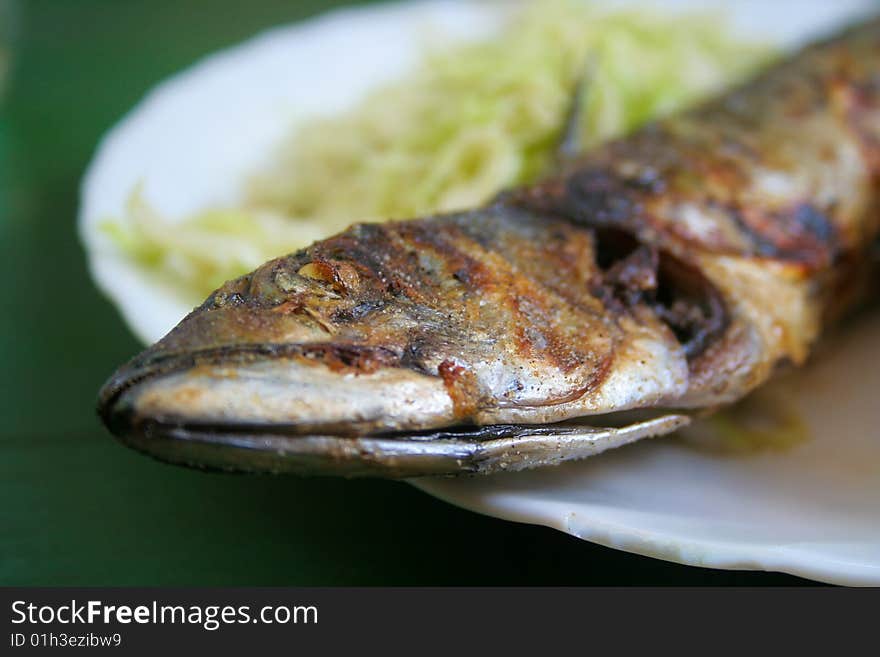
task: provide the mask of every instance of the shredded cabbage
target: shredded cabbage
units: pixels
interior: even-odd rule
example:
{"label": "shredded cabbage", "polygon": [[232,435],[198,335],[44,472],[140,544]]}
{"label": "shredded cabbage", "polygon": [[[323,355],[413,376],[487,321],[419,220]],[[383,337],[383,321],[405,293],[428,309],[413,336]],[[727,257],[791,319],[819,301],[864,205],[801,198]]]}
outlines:
{"label": "shredded cabbage", "polygon": [[352,222],[408,217],[478,205],[505,187],[533,180],[551,165],[579,79],[589,70],[584,92],[581,133],[584,147],[627,132],[653,118],[668,113],[726,86],[766,61],[771,53],[766,46],[733,39],[720,16],[703,14],[660,14],[647,10],[607,10],[579,1],[528,2],[499,34],[485,41],[427,51],[419,67],[405,78],[378,89],[344,114],[312,120],[295,127],[270,164],[247,180],[245,199],[239,207],[214,209],[175,221],[164,219],[149,207],[139,190],[134,190],[124,220],[106,222],[104,227],[125,255],[200,298],[224,282],[270,259],[345,228]]}

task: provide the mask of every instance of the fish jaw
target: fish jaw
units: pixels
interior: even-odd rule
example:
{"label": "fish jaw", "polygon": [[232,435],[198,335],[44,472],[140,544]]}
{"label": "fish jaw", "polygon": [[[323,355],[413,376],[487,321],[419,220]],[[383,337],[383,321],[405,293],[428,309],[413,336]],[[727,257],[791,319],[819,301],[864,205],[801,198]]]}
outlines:
{"label": "fish jaw", "polygon": [[292,436],[278,431],[268,433],[166,424],[149,424],[144,430],[119,435],[126,445],[166,462],[204,469],[239,472],[284,473],[307,475],[367,476],[400,479],[426,476],[492,474],[552,466],[589,457],[642,440],[671,433],[689,424],[690,417],[680,414],[667,414],[616,427],[597,427],[574,424],[533,426],[525,425],[502,425],[429,435],[389,435],[350,437],[323,435]]}
{"label": "fish jaw", "polygon": [[321,363],[293,356],[253,356],[251,350],[241,351],[231,348],[204,354],[193,354],[161,360],[161,371],[152,374],[148,368],[135,367],[114,377],[102,393],[101,412],[108,426],[129,433],[145,423],[156,422],[193,426],[252,427],[255,431],[279,429],[295,434],[362,435],[378,431],[402,431],[449,424],[453,421],[453,404],[440,378],[398,368],[382,369],[371,373],[357,374],[334,371]]}

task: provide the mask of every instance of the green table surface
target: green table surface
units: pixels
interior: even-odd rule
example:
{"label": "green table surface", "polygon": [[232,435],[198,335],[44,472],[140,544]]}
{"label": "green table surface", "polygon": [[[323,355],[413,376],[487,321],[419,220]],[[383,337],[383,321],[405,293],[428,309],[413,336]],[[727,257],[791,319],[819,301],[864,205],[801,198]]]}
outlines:
{"label": "green table surface", "polygon": [[0,583],[33,585],[215,585],[548,584],[559,585],[798,584],[804,581],[780,574],[715,571],[672,564],[596,546],[546,528],[510,523],[473,514],[436,500],[401,482],[209,474],[161,464],[120,446],[100,427],[93,409],[97,389],[113,368],[141,348],[109,302],[92,287],[75,229],[79,182],[100,136],[155,83],[207,53],[243,39],[264,28],[313,15],[335,3],[317,2],[214,0],[33,0],[9,4],[14,9],[12,70],[0,110],[0,346]]}

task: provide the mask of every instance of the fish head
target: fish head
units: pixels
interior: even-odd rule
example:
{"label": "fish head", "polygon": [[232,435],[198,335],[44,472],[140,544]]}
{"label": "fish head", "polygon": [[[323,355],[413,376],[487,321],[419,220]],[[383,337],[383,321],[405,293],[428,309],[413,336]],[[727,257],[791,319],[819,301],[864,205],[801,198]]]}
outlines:
{"label": "fish head", "polygon": [[[465,214],[419,221],[357,226],[298,253],[272,260],[248,275],[226,283],[161,340],[118,370],[99,393],[99,412],[107,427],[126,443],[164,459],[194,465],[232,469],[405,476],[518,469],[578,458],[650,435],[670,432],[687,421],[685,416],[654,411],[686,387],[688,360],[669,329],[649,313],[612,313],[590,285],[595,268],[593,237],[567,224],[516,212],[485,210],[482,215]],[[602,416],[602,426],[584,424],[583,416]],[[637,417],[621,413],[635,409],[652,411]]]}

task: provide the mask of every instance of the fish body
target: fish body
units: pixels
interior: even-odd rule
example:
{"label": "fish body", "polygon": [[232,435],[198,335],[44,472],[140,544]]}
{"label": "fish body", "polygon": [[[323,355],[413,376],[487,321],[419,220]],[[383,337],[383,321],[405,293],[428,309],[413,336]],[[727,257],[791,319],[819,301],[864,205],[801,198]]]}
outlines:
{"label": "fish body", "polygon": [[802,365],[825,326],[863,299],[871,279],[871,249],[880,230],[878,183],[880,172],[880,21],[871,21],[805,50],[715,100],[592,150],[535,185],[509,191],[480,209],[413,220],[359,225],[224,284],[159,342],[118,370],[100,392],[99,411],[110,430],[130,445],[170,461],[217,468],[397,476],[497,471],[555,463],[673,430],[688,421],[682,410],[711,409],[738,400],[786,364]]}

